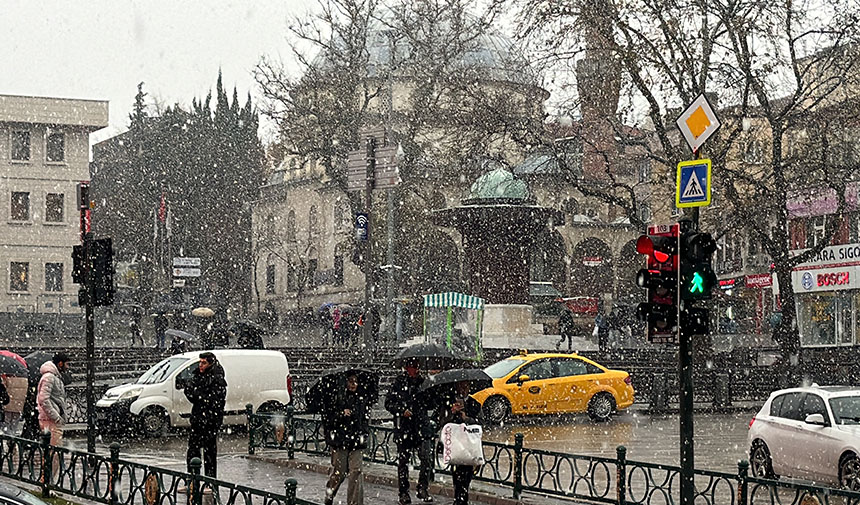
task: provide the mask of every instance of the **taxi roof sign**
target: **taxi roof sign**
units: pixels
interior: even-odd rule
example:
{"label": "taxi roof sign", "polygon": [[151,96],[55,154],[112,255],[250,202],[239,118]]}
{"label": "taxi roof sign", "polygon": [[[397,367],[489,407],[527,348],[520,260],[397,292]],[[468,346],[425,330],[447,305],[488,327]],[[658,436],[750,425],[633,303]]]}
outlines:
{"label": "taxi roof sign", "polygon": [[703,143],[714,133],[720,128],[720,122],[704,94],[702,94],[694,100],[690,106],[677,118],[676,123],[684,138],[693,152],[697,152]]}

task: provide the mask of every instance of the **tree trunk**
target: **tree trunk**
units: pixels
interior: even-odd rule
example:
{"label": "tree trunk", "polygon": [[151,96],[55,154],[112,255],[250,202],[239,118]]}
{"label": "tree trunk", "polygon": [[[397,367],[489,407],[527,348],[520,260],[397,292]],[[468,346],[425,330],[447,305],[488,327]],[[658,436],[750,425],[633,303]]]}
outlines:
{"label": "tree trunk", "polygon": [[796,305],[795,296],[791,279],[791,268],[783,267],[777,267],[776,271],[779,287],[782,318],[780,323],[774,330],[773,339],[779,345],[782,352],[783,358],[787,359],[798,354],[800,349],[800,341],[798,327],[795,323],[796,313]]}

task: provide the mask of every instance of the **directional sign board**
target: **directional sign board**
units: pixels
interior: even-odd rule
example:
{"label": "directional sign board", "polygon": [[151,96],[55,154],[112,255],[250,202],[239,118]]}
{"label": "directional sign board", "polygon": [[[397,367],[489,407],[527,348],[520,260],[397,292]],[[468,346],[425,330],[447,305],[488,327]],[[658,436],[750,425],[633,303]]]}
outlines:
{"label": "directional sign board", "polygon": [[[384,129],[369,129],[361,132],[362,148],[348,153],[347,164],[347,191],[363,191],[366,187],[368,176],[372,177],[372,189],[390,189],[400,183],[399,172],[397,166],[397,155],[398,147],[389,140]],[[372,163],[373,172],[371,174],[369,168]],[[373,140],[373,144],[368,143]]]}
{"label": "directional sign board", "polygon": [[198,257],[173,257],[173,266],[178,267],[201,267],[201,259]]}
{"label": "directional sign board", "polygon": [[173,267],[173,277],[201,277],[201,272],[200,268],[190,267]]}
{"label": "directional sign board", "polygon": [[708,138],[719,129],[720,123],[715,113],[704,95],[700,95],[681,115],[676,121],[676,123],[683,136],[693,152],[695,153]]}
{"label": "directional sign board", "polygon": [[701,159],[699,160],[688,161],[679,163],[677,168],[676,189],[676,208],[707,206],[711,203],[711,159]]}

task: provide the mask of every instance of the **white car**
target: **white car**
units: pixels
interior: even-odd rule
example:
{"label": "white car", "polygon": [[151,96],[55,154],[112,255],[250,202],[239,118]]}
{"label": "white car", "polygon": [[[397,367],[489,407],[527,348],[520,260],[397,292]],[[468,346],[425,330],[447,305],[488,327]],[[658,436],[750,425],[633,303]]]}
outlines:
{"label": "white car", "polygon": [[[191,405],[184,393],[184,384],[198,366],[200,351],[175,355],[163,360],[149,369],[134,383],[126,384],[109,389],[96,404],[96,414],[99,428],[109,431],[138,427],[146,436],[159,436],[170,427],[190,426]],[[285,355],[279,351],[218,349],[212,351],[224,369],[227,386],[224,425],[242,424],[246,421],[245,410],[247,404],[251,404],[255,411],[279,411],[285,409],[291,400],[292,380]]]}
{"label": "white car", "polygon": [[750,422],[748,437],[750,445],[750,465],[753,476],[765,478],[775,478],[782,476],[838,485],[851,490],[860,490],[860,401],[860,388],[840,386],[813,387],[786,389],[773,392],[760,410]]}

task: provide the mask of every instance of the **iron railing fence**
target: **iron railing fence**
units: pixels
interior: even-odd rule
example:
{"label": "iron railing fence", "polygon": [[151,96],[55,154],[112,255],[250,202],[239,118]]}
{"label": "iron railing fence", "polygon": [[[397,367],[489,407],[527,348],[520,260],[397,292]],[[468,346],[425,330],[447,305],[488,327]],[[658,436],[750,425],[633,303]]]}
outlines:
{"label": "iron railing fence", "polygon": [[[525,447],[523,434],[517,433],[513,444],[484,441],[485,464],[476,469],[475,479],[510,489],[513,498],[518,499],[525,493],[596,503],[610,503],[622,505],[670,505],[680,503],[680,467],[632,460],[628,460],[625,447],[618,446],[615,457],[572,454]],[[707,505],[860,505],[860,492],[788,481],[779,481],[749,477],[747,461],[740,461],[737,474],[695,469],[695,504]],[[294,412],[291,407],[286,414],[255,414],[249,409],[249,453],[253,454],[258,448],[285,450],[289,458],[293,458],[296,452],[323,456],[329,454],[321,419]],[[391,426],[372,425],[364,460],[387,465],[396,465],[397,454]],[[438,451],[434,472],[451,473],[442,463]]]}
{"label": "iron railing fence", "polygon": [[314,502],[297,498],[297,482],[293,479],[286,479],[283,494],[263,490],[200,475],[201,463],[198,457],[192,460],[190,473],[162,468],[120,458],[120,445],[112,444],[109,456],[50,446],[50,435],[46,435],[39,442],[0,434],[0,476],[39,487],[43,497],[48,497],[55,491],[83,499],[110,505],[320,505]]}

